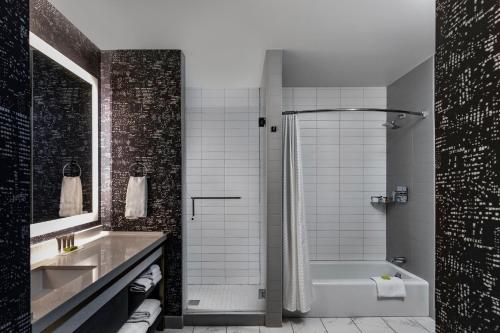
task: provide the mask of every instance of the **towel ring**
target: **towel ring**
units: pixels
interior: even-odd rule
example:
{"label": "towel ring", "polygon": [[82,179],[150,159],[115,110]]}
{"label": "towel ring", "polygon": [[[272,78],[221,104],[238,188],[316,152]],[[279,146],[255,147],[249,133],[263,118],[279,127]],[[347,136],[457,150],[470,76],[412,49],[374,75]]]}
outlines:
{"label": "towel ring", "polygon": [[146,176],[148,172],[146,167],[143,163],[137,162],[135,162],[131,164],[129,168],[129,175],[132,176],[133,176],[132,172],[134,167],[137,166],[142,167],[143,169],[143,176]]}
{"label": "towel ring", "polygon": [[78,167],[79,171],[78,177],[80,177],[82,172],[80,165],[75,161],[71,161],[70,163],[66,163],[63,168],[62,173],[64,177],[65,175],[65,170],[68,166],[75,165]]}

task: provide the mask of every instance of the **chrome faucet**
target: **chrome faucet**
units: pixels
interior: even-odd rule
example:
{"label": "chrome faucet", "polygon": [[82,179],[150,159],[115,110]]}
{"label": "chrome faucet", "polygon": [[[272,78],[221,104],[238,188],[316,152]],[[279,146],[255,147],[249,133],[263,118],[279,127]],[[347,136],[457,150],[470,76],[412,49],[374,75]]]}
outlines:
{"label": "chrome faucet", "polygon": [[392,263],[398,266],[402,266],[407,263],[407,258],[403,256],[396,256],[391,259],[391,263]]}

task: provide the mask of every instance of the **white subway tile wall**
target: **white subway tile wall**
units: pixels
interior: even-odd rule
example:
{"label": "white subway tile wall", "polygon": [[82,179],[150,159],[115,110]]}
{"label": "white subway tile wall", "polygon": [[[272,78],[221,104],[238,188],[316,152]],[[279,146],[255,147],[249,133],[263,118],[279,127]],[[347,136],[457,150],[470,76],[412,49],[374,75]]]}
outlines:
{"label": "white subway tile wall", "polygon": [[[381,112],[335,112],[303,114],[299,115],[303,158],[305,195],[310,259],[315,260],[386,260],[386,220],[385,207],[370,204],[370,196],[386,195],[386,129],[380,125],[386,121],[386,114]],[[283,105],[285,110],[302,110],[328,108],[386,108],[386,87],[336,87],[334,88],[283,88]]]}
{"label": "white subway tile wall", "polygon": [[[261,280],[260,253],[262,252],[259,189],[259,89],[207,89],[187,88],[186,109],[187,177],[186,203],[188,218],[188,283],[196,285],[203,284],[260,284]],[[191,220],[192,213],[191,196],[241,196],[240,200],[196,200],[195,217]]]}

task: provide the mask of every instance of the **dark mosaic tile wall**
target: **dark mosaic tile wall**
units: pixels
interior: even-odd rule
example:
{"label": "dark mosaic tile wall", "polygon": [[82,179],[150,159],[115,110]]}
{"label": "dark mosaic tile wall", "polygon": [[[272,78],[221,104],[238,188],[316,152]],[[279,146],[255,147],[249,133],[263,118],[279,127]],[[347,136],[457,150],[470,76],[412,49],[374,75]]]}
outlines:
{"label": "dark mosaic tile wall", "polygon": [[0,227],[0,332],[30,332],[29,245],[30,143],[29,92],[28,0],[0,0],[0,176],[0,215],[2,219]]}
{"label": "dark mosaic tile wall", "polygon": [[[32,92],[33,106],[32,110],[33,126],[32,158],[33,162],[33,194],[34,198],[32,216],[35,223],[59,218],[59,207],[63,166],[73,160],[80,165],[83,197],[83,211],[92,211],[92,94],[91,85],[81,79],[39,51],[32,50]],[[79,172],[78,168],[69,166],[65,170],[67,175],[76,176]]]}
{"label": "dark mosaic tile wall", "polygon": [[[181,315],[182,299],[182,178],[181,76],[182,70],[181,52],[177,50],[121,50],[103,52],[101,71],[102,116],[101,121],[102,187],[104,196],[108,201],[102,201],[103,211],[110,209],[110,216],[104,213],[102,221],[105,229],[120,231],[163,231],[168,235],[165,248],[167,268],[165,282],[167,302],[166,315],[174,316]],[[149,171],[148,217],[134,220],[124,219],[125,199],[130,166],[137,160],[144,163]]]}
{"label": "dark mosaic tile wall", "polygon": [[109,230],[111,229],[111,157],[111,141],[112,135],[111,120],[112,94],[110,82],[111,62],[113,51],[102,51],[101,56],[101,60],[100,97],[101,95],[100,106],[101,110],[100,117],[100,199],[100,219],[103,227]]}
{"label": "dark mosaic tile wall", "polygon": [[436,215],[437,219],[436,234],[436,301],[437,331],[442,333],[459,332],[500,332],[500,39],[500,2],[496,0],[437,0],[436,100]]}
{"label": "dark mosaic tile wall", "polygon": [[100,50],[61,13],[47,0],[30,0],[30,31],[48,43],[97,78],[99,77],[100,61]]}

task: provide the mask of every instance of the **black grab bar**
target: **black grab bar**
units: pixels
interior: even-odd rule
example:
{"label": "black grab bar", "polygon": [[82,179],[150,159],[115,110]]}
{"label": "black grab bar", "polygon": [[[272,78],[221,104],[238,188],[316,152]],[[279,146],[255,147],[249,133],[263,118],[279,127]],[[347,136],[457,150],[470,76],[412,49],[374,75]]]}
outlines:
{"label": "black grab bar", "polygon": [[191,220],[194,220],[195,214],[195,200],[203,199],[203,200],[207,199],[214,200],[218,200],[237,199],[241,199],[241,196],[234,196],[218,197],[214,197],[198,196],[194,196],[196,197],[191,197],[192,203],[192,216]]}

